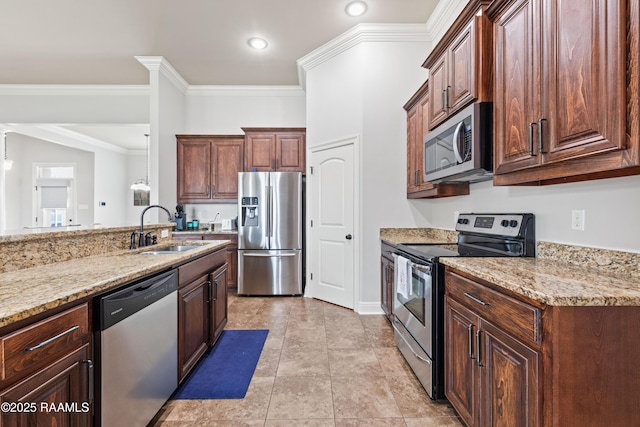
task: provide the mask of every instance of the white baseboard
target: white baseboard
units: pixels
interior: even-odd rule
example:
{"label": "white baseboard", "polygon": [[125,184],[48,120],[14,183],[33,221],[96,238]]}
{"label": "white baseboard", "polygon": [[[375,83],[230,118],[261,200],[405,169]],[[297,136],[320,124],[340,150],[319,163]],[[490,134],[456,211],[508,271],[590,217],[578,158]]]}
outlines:
{"label": "white baseboard", "polygon": [[364,315],[383,315],[384,313],[381,307],[380,302],[359,302],[355,311],[359,314]]}

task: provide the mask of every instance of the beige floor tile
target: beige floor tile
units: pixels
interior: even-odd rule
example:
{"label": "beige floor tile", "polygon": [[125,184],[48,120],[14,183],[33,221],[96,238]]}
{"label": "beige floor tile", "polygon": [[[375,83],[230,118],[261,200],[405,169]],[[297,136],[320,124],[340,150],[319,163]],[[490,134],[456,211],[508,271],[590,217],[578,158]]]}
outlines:
{"label": "beige floor tile", "polygon": [[263,377],[275,377],[280,362],[281,350],[280,348],[263,348],[263,349],[254,372],[254,376]]}
{"label": "beige floor tile", "polygon": [[213,420],[205,417],[195,422],[194,427],[263,427],[265,424],[265,420],[260,419],[256,420]]}
{"label": "beige floor tile", "polygon": [[313,349],[322,348],[326,348],[327,345],[326,340],[326,334],[323,326],[311,329],[296,329],[289,327],[285,335],[283,348],[289,348],[293,347]]}
{"label": "beige floor tile", "polygon": [[330,376],[328,353],[326,348],[310,349],[304,348],[292,347],[283,349],[280,357],[280,361],[277,370],[277,376]]}
{"label": "beige floor tile", "polygon": [[354,348],[357,349],[370,347],[370,341],[361,325],[359,328],[353,327],[345,330],[344,328],[340,329],[338,328],[327,327],[326,334],[327,344],[327,348],[342,349]]}
{"label": "beige floor tile", "polygon": [[387,378],[396,401],[404,417],[413,418],[454,417],[455,413],[448,402],[435,402],[430,399],[417,379],[413,376],[394,376]]}
{"label": "beige floor tile", "polygon": [[158,417],[158,421],[165,422],[193,422],[198,419],[201,413],[201,400],[171,400],[164,405]]}
{"label": "beige floor tile", "polygon": [[382,377],[377,377],[355,376],[353,377],[331,377],[332,390],[335,415],[336,419],[347,418],[396,418],[403,417],[397,405],[386,378]]}
{"label": "beige floor tile", "polygon": [[413,372],[398,349],[395,347],[376,347],[374,351],[382,369],[384,376],[414,376]]}
{"label": "beige floor tile", "polygon": [[288,420],[266,420],[265,427],[335,427],[335,422],[333,418],[330,419],[310,419],[304,420],[300,419]]}
{"label": "beige floor tile", "polygon": [[273,387],[274,378],[260,377],[253,377],[246,395],[244,399],[225,399],[203,400],[201,412],[198,420],[233,420],[256,419],[266,419],[266,416]]}
{"label": "beige floor tile", "polygon": [[373,349],[328,349],[330,373],[332,377],[375,376],[383,376],[383,372],[377,357]]}
{"label": "beige floor tile", "polygon": [[405,418],[406,427],[464,427],[464,425],[458,418],[454,417],[437,417],[433,418]]}
{"label": "beige floor tile", "polygon": [[381,329],[369,328],[365,328],[365,333],[367,336],[372,347],[387,347],[396,348],[396,343],[395,343],[393,330],[390,328]]}
{"label": "beige floor tile", "polygon": [[[361,419],[340,419],[336,420],[336,427],[405,427],[406,425],[403,418],[387,418],[371,419],[363,418]],[[427,427],[426,425],[422,427]]]}
{"label": "beige floor tile", "polygon": [[334,415],[331,388],[331,379],[327,376],[325,377],[277,377],[275,381],[267,415],[267,419],[320,419],[333,418]]}

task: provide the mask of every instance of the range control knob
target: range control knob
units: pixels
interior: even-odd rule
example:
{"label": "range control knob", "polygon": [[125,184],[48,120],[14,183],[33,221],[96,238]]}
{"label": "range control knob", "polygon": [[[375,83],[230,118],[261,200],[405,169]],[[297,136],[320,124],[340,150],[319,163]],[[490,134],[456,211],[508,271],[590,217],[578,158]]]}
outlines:
{"label": "range control knob", "polygon": [[469,219],[465,218],[459,218],[457,222],[459,223],[457,224],[467,224],[469,223]]}
{"label": "range control knob", "polygon": [[510,226],[515,228],[516,227],[518,226],[518,221],[516,220],[510,220],[509,223]]}
{"label": "range control knob", "polygon": [[501,221],[501,226],[505,227],[509,226],[509,220],[507,220],[505,219]]}

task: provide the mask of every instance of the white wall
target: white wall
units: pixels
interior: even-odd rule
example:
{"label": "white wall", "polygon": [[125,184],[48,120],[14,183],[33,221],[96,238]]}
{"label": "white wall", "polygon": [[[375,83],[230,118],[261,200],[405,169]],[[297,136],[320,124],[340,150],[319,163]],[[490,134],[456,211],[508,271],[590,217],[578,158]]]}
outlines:
{"label": "white wall", "polygon": [[79,209],[76,217],[71,217],[73,224],[89,225],[93,224],[94,210],[93,198],[94,176],[94,157],[93,153],[66,147],[18,134],[9,134],[7,138],[7,145],[14,161],[12,170],[6,173],[7,190],[6,194],[7,212],[7,220],[6,225],[8,230],[19,230],[24,227],[32,227],[33,211],[33,163],[73,163],[76,167],[76,200],[78,205],[86,205],[88,209]]}
{"label": "white wall", "polygon": [[361,141],[360,162],[360,231],[362,235],[357,236],[361,252],[359,269],[360,285],[357,306],[374,305],[379,302],[379,229],[394,224],[399,227],[429,227],[427,219],[419,212],[412,209],[406,198],[406,112],[401,108],[426,78],[426,71],[420,67],[429,44],[425,41],[399,42],[372,42],[360,43],[308,70],[306,74],[307,104],[307,137],[308,149],[318,145],[358,135]]}

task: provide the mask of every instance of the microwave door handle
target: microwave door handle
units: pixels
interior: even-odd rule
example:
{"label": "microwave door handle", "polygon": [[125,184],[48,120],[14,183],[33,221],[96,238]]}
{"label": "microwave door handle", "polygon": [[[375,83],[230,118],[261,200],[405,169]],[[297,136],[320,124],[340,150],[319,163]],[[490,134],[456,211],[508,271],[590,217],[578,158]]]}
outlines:
{"label": "microwave door handle", "polygon": [[458,163],[463,163],[463,159],[461,156],[459,146],[459,141],[460,133],[464,125],[464,121],[460,121],[457,125],[453,135],[453,149],[455,157]]}

